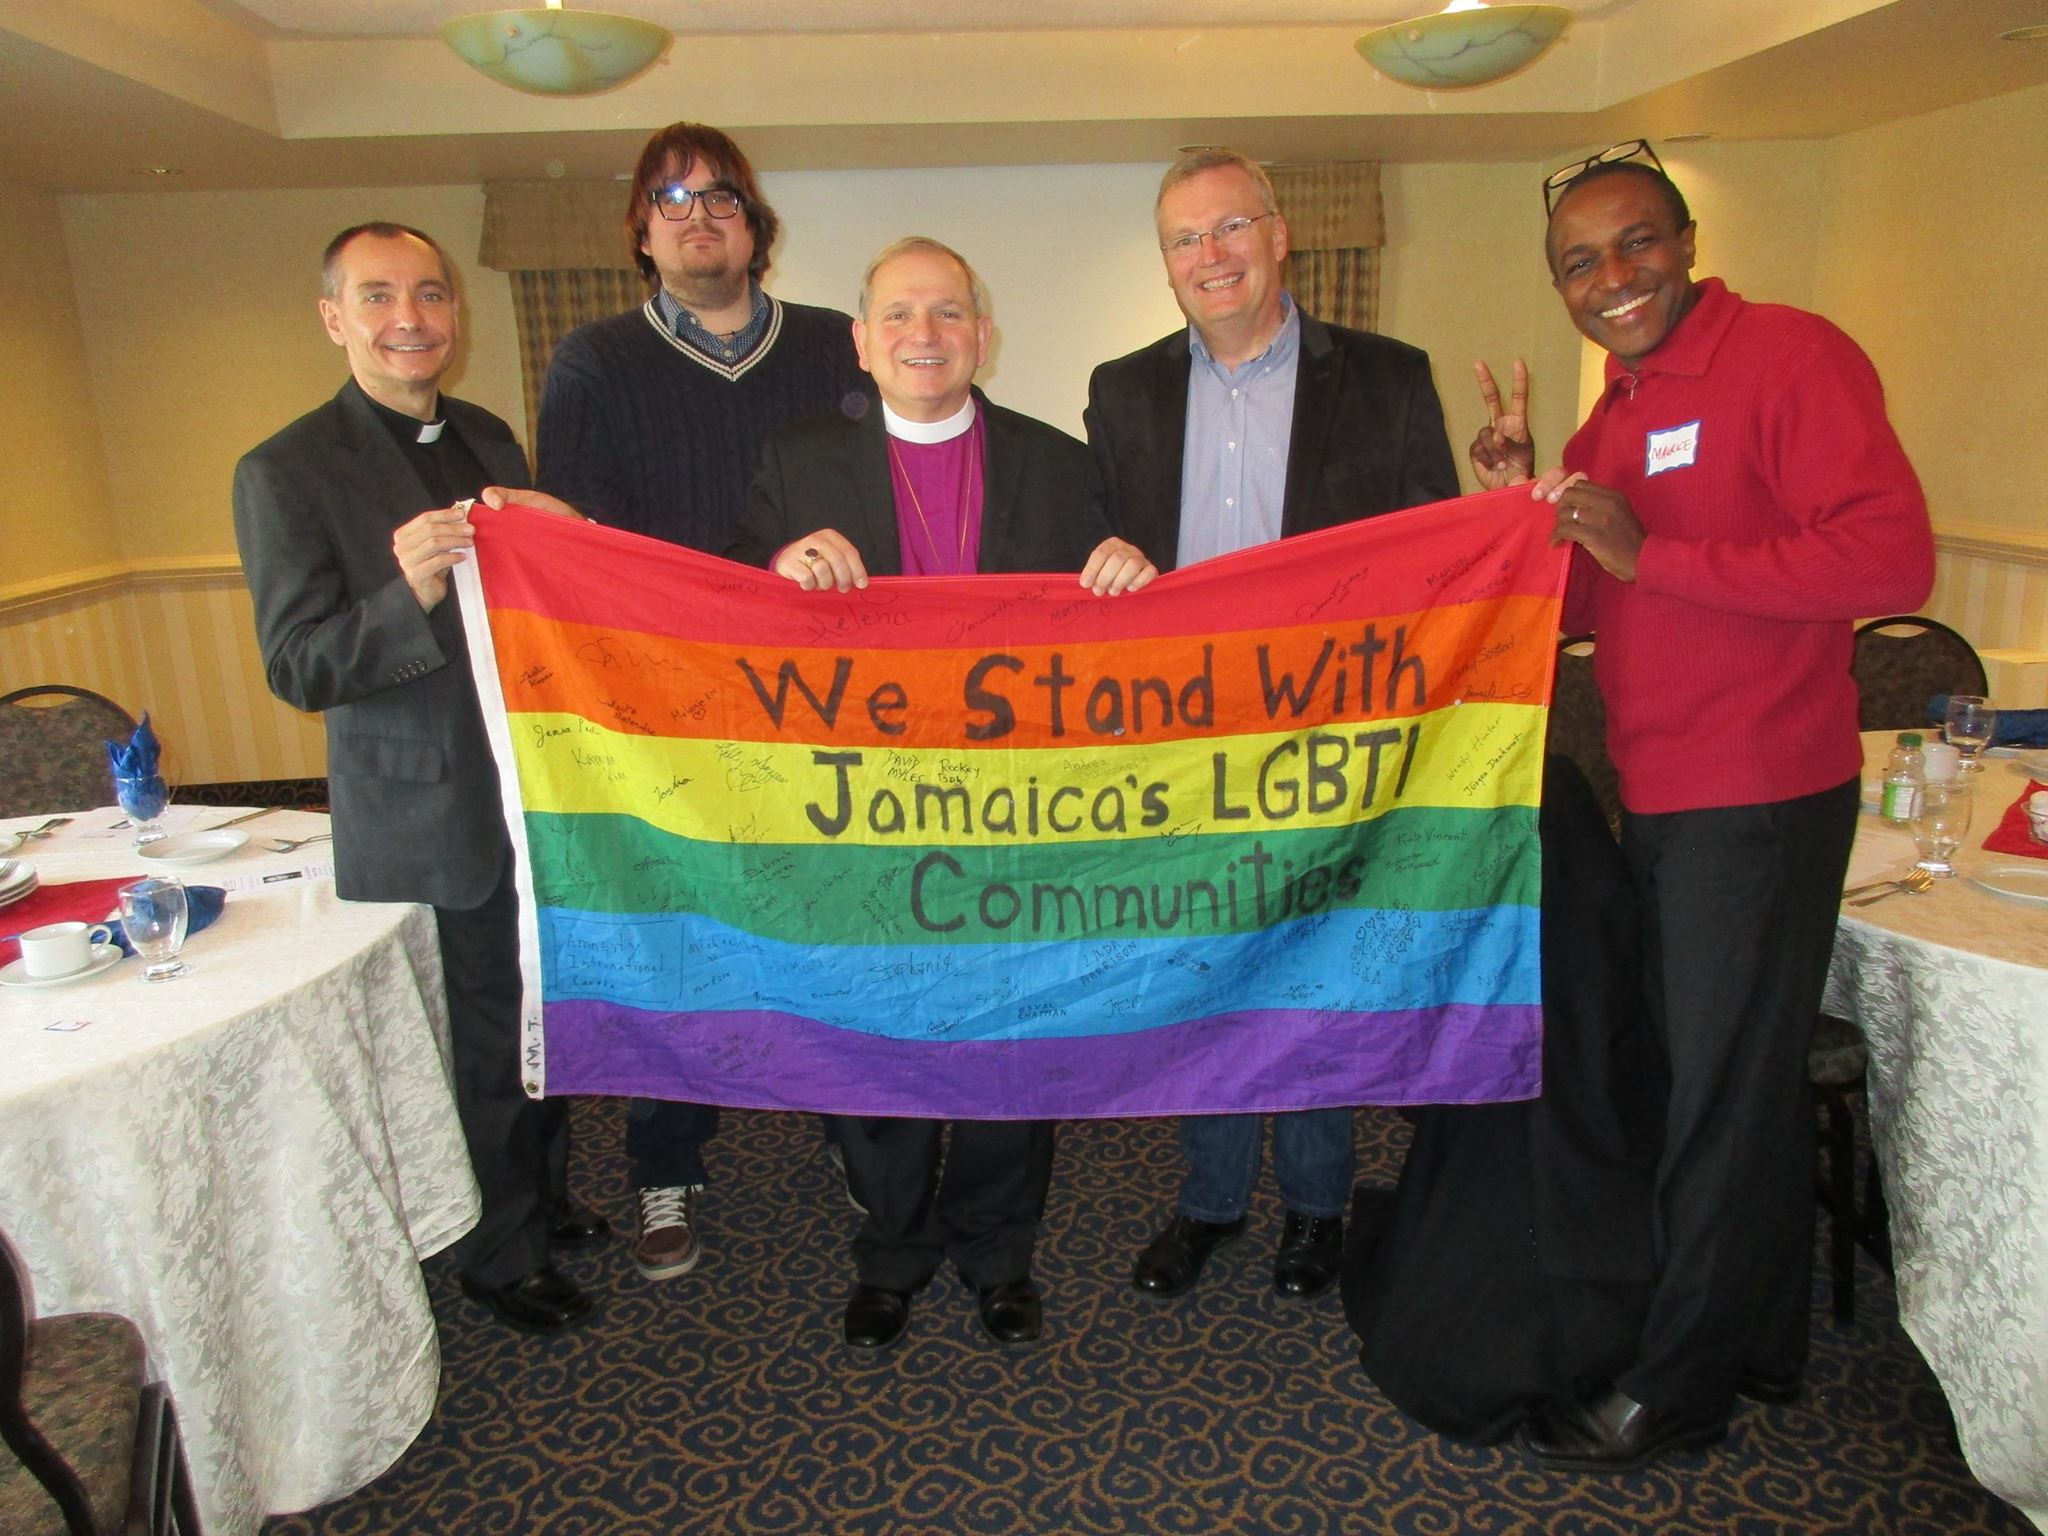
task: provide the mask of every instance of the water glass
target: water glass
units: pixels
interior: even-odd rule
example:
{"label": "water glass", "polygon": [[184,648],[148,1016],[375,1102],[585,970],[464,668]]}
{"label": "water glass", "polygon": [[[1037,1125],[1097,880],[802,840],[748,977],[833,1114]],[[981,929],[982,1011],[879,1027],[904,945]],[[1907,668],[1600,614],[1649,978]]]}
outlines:
{"label": "water glass", "polygon": [[1911,822],[1912,835],[1920,855],[1916,867],[1940,878],[1952,877],[1957,873],[1952,861],[1968,830],[1973,793],[1964,780],[1947,783],[1929,783],[1922,789],[1918,808]]}
{"label": "water glass", "polygon": [[169,980],[187,974],[188,968],[177,958],[187,934],[189,916],[186,889],[181,881],[173,877],[152,877],[121,888],[118,892],[120,911],[126,935],[139,956],[145,961],[144,982]]}
{"label": "water glass", "polygon": [[135,828],[134,845],[141,846],[158,840],[167,835],[160,822],[168,805],[169,795],[165,780],[160,774],[142,775],[117,775],[114,781],[117,802]]}
{"label": "water glass", "polygon": [[1983,696],[1957,694],[1949,698],[1944,721],[1944,733],[1946,740],[1961,749],[1964,755],[1963,769],[1967,774],[1981,771],[1978,755],[1991,741],[1994,735],[1997,712],[1991,700]]}

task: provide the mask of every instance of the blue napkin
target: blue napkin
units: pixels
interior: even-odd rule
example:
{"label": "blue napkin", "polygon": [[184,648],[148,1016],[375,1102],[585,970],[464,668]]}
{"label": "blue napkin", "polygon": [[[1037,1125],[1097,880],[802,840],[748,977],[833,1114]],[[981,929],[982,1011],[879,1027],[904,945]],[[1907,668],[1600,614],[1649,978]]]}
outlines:
{"label": "blue napkin", "polygon": [[[2048,748],[2048,709],[2000,709],[1997,713],[1991,746],[2022,748]],[[1938,695],[1929,700],[1929,723],[1939,726],[1944,722],[1949,700],[1949,695]]]}
{"label": "blue napkin", "polygon": [[124,744],[111,740],[106,741],[109,764],[116,778],[153,776],[159,772],[159,744],[151,726],[147,710],[129,742]]}
{"label": "blue napkin", "polygon": [[[186,892],[188,915],[187,938],[214,924],[223,913],[226,890],[219,887],[187,885]],[[127,937],[121,919],[117,915],[107,921],[107,925],[112,931],[112,940],[127,956],[135,954],[134,947]]]}

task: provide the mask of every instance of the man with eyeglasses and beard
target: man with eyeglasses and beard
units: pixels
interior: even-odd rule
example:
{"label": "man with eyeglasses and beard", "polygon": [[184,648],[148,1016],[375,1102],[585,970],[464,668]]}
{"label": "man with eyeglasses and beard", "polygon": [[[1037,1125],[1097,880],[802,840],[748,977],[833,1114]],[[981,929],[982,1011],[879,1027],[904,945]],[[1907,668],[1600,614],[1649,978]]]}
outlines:
{"label": "man with eyeglasses and beard", "polygon": [[[852,347],[850,317],[838,311],[782,302],[761,287],[780,224],[743,152],[726,133],[686,121],[657,131],[641,151],[628,197],[624,228],[638,268],[656,289],[645,305],[582,327],[561,341],[546,374],[537,429],[538,482],[595,521],[713,554],[722,552],[740,519],[763,441],[772,431],[871,394]],[[635,1099],[628,1106],[627,1148],[637,1203],[632,1260],[649,1279],[688,1273],[701,1257],[697,1202],[707,1181],[702,1149],[718,1129],[716,1106]]]}
{"label": "man with eyeglasses and beard", "polygon": [[[1736,1395],[1786,1402],[1799,1393],[1808,1333],[1814,1154],[1805,1058],[1828,967],[1855,823],[1862,758],[1850,661],[1854,619],[1916,608],[1932,587],[1932,546],[1924,495],[1886,415],[1879,377],[1856,344],[1819,315],[1741,299],[1717,279],[1693,280],[1696,229],[1684,198],[1641,139],[1557,171],[1545,183],[1547,264],[1574,325],[1608,352],[1605,392],[1532,495],[1555,506],[1553,541],[1575,544],[1564,627],[1596,635],[1595,667],[1623,804],[1622,842],[1643,925],[1648,1022],[1668,1070],[1653,1206],[1656,1277],[1631,1364],[1589,1396],[1539,1410],[1520,1434],[1538,1464],[1569,1470],[1616,1472],[1723,1438]],[[1481,482],[1498,487],[1532,479],[1536,455],[1526,427],[1526,372],[1518,365],[1507,410],[1484,364],[1479,377],[1491,418],[1470,449]]]}
{"label": "man with eyeglasses and beard", "polygon": [[[1457,476],[1426,354],[1398,341],[1325,323],[1300,311],[1281,283],[1289,233],[1266,174],[1256,162],[1225,148],[1190,152],[1166,171],[1154,208],[1166,273],[1189,328],[1097,369],[1090,382],[1086,429],[1105,487],[1111,526],[1167,570],[1269,541],[1457,495]],[[1178,1133],[1186,1171],[1176,1214],[1136,1259],[1132,1283],[1145,1294],[1171,1298],[1192,1289],[1209,1254],[1242,1235],[1259,1164],[1260,1118],[1252,1114],[1183,1117]],[[1287,1212],[1271,1275],[1282,1297],[1311,1298],[1331,1286],[1340,1268],[1343,1212],[1350,1198],[1354,1154],[1351,1110],[1338,1108],[1272,1115],[1275,1174]]]}

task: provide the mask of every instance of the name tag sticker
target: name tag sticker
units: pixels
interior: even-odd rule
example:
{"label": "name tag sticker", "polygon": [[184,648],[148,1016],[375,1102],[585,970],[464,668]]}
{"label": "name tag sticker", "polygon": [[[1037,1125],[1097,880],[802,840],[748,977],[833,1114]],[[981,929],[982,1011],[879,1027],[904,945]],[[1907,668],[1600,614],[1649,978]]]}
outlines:
{"label": "name tag sticker", "polygon": [[1645,474],[1649,476],[1691,465],[1696,461],[1701,421],[1697,420],[1674,428],[1652,431],[1647,434]]}

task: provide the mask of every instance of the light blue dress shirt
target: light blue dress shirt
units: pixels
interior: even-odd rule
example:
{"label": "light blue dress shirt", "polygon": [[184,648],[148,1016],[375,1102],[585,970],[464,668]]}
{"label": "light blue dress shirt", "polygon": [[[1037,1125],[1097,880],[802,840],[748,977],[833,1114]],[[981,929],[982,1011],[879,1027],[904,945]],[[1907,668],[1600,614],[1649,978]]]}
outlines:
{"label": "light blue dress shirt", "polygon": [[1277,539],[1280,535],[1299,354],[1300,318],[1291,298],[1285,296],[1286,318],[1265,352],[1233,369],[1216,362],[1196,330],[1190,327],[1191,361],[1184,449],[1177,567]]}

